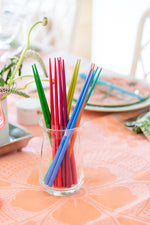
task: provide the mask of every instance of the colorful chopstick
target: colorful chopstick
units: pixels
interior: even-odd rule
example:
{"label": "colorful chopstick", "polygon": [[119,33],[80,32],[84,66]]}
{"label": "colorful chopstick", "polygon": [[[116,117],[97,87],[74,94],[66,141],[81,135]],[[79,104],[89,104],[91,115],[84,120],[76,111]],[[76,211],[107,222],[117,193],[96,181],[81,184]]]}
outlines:
{"label": "colorful chopstick", "polygon": [[[54,58],[54,78],[55,82],[54,80],[55,84],[55,121],[56,137],[56,142],[55,155],[59,146],[59,132],[58,130],[60,129],[59,124],[59,114],[58,99],[58,90],[57,75],[57,67],[56,58]],[[60,167],[58,172],[57,179],[57,185],[58,187],[62,187],[62,178],[61,180],[62,175],[61,171],[61,167]]]}
{"label": "colorful chopstick", "polygon": [[[51,59],[49,59],[49,76],[50,92],[50,103],[51,119],[51,128],[54,129],[55,125],[54,110],[54,104],[53,93],[53,89],[52,76],[51,61]],[[53,160],[55,156],[55,143],[53,131],[52,132],[52,151],[53,149],[52,155]]]}
{"label": "colorful chopstick", "polygon": [[[97,80],[99,77],[102,70],[102,69],[101,67],[96,77],[95,79],[96,72],[97,74],[98,66],[94,72],[93,79],[94,77],[93,82],[93,83],[86,97],[82,107],[77,121],[75,127],[78,127],[80,124],[81,119],[83,111],[91,95],[97,81]],[[76,133],[72,135],[72,138],[70,148],[70,157],[71,157],[73,149],[73,148],[75,141],[76,137]]]}
{"label": "colorful chopstick", "polygon": [[[61,74],[61,58],[57,58],[58,70],[58,74],[59,90],[59,107],[60,123],[60,128],[61,130],[65,129],[64,123],[63,108],[63,94],[62,89]],[[65,165],[65,157],[62,162],[61,168],[62,176],[62,186],[65,187],[66,185],[66,180]],[[61,140],[63,136],[63,135],[61,132]]]}
{"label": "colorful chopstick", "polygon": [[38,94],[40,101],[41,106],[43,113],[45,124],[47,128],[50,128],[51,126],[51,116],[50,112],[46,98],[44,91],[44,90],[39,76],[35,63],[33,67],[32,65],[32,68],[33,72],[36,85],[38,93]]}
{"label": "colorful chopstick", "polygon": [[65,153],[69,143],[70,139],[72,135],[73,131],[71,131],[67,129],[72,129],[74,128],[78,117],[84,101],[90,85],[92,80],[91,71],[90,69],[90,72],[88,76],[82,89],[81,93],[74,109],[71,117],[69,121],[67,126],[66,131],[61,141],[58,149],[54,159],[49,168],[49,170],[45,179],[45,183],[49,185],[47,186],[52,186],[53,184],[59,168],[63,159]]}
{"label": "colorful chopstick", "polygon": [[[49,72],[50,94],[50,111],[46,109],[48,105],[46,99],[36,66],[37,65],[32,66],[33,72],[35,79],[43,113],[45,124],[47,128],[58,129],[58,134],[60,129],[61,130],[65,129],[65,133],[60,138],[59,134],[54,136],[51,132],[51,140],[53,160],[51,162],[46,172],[44,179],[45,184],[51,187],[54,183],[54,187],[70,187],[74,184],[77,184],[77,175],[76,166],[73,148],[75,142],[76,136],[73,131],[75,127],[79,126],[83,111],[98,79],[101,69],[99,71],[97,76],[98,67],[94,72],[94,64],[91,65],[91,68],[87,77],[75,107],[69,121],[69,115],[72,103],[74,92],[79,71],[80,64],[80,60],[77,60],[76,64],[69,89],[67,96],[66,93],[65,67],[64,60],[61,60],[61,58],[54,58],[54,92],[53,94],[52,74],[51,59],[49,59]],[[58,74],[57,71],[57,65],[58,67]]]}
{"label": "colorful chopstick", "polygon": [[74,93],[76,84],[79,71],[80,65],[81,60],[78,59],[76,63],[72,78],[69,88],[67,95],[67,107],[68,115],[69,115],[72,103]]}

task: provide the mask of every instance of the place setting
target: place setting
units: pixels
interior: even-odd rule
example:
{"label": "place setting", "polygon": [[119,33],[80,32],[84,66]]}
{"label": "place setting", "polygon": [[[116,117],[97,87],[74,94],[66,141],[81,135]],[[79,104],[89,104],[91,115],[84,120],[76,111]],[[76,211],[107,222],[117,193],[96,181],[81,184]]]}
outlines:
{"label": "place setting", "polygon": [[[147,139],[150,140],[150,105],[150,87],[149,83],[144,80],[137,79],[131,76],[123,76],[116,74],[113,72],[107,72],[104,68],[97,82],[94,89],[93,94],[89,100],[87,105],[85,109],[89,111],[104,112],[109,112],[117,113],[116,116],[125,127],[130,130],[136,134],[144,134]],[[74,105],[79,95],[81,88],[86,77],[86,74],[80,73],[75,92],[74,99]]]}
{"label": "place setting", "polygon": [[[87,110],[90,110],[102,112],[102,111],[107,112],[119,112],[132,111],[144,108],[150,105],[150,86],[147,82],[143,80],[137,79],[131,76],[122,76],[109,71],[107,74],[107,70],[103,69],[103,70],[94,90],[94,93],[89,100],[89,101],[86,107]],[[83,83],[86,76],[86,74],[81,73],[79,77],[79,81],[78,81],[74,99],[75,102],[78,96]]]}

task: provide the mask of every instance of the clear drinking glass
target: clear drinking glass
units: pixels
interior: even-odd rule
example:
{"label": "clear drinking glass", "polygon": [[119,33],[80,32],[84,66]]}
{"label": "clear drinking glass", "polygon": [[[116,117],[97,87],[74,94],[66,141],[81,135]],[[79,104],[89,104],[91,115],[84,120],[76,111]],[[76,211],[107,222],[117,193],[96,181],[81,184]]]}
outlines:
{"label": "clear drinking glass", "polygon": [[[4,100],[0,100],[1,101],[0,105],[1,103],[0,118],[1,116],[0,120],[3,120],[5,121],[5,125],[1,128],[0,129],[0,146],[4,145],[9,143],[9,130],[8,115],[7,102],[7,98],[2,99]],[[3,121],[0,121],[1,122]]]}
{"label": "clear drinking glass", "polygon": [[[43,121],[44,120],[40,120],[40,124],[43,130],[43,139],[41,149],[41,155],[39,173],[39,180],[41,185],[45,191],[53,195],[60,196],[71,194],[77,191],[80,187],[84,181],[83,162],[82,152],[80,148],[80,127],[66,130],[50,129],[45,128]],[[53,174],[55,178],[54,172],[58,164],[59,159],[54,167],[56,158],[60,149],[61,149],[58,159],[63,151],[63,149],[66,149],[63,159],[57,172],[56,178],[52,181]]]}

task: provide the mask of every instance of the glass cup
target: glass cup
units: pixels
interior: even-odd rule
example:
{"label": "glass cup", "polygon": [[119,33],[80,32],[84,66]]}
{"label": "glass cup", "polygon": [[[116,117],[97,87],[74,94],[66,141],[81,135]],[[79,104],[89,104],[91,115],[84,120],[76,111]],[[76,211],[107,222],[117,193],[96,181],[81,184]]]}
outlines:
{"label": "glass cup", "polygon": [[47,129],[44,124],[43,120],[41,118],[40,123],[43,130],[43,139],[41,149],[41,153],[39,173],[39,180],[41,185],[45,191],[53,195],[60,196],[68,195],[73,193],[79,190],[84,180],[83,161],[82,152],[80,146],[80,127],[65,130],[65,129],[60,130],[56,129]]}
{"label": "glass cup", "polygon": [[[7,98],[5,98],[1,101],[0,99],[1,103],[0,104],[1,104],[0,115],[1,118],[0,119],[5,121],[5,123],[4,127],[0,129],[0,146],[4,145],[9,143],[9,130],[8,115],[7,102]],[[1,117],[5,116],[4,117],[4,118]],[[4,116],[3,114],[4,112]],[[0,122],[2,122],[1,120]]]}

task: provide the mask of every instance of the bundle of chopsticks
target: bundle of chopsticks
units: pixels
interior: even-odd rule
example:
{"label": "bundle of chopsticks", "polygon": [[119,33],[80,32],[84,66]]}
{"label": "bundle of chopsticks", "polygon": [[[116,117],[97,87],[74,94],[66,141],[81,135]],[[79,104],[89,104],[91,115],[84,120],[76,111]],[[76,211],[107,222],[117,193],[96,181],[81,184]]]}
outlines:
{"label": "bundle of chopsticks", "polygon": [[[49,186],[62,187],[70,187],[78,182],[77,177],[77,173],[73,146],[75,142],[76,136],[74,129],[80,125],[81,118],[85,107],[91,95],[95,85],[98,79],[102,69],[98,67],[94,69],[95,65],[91,63],[91,67],[77,102],[71,116],[70,113],[71,107],[76,84],[79,71],[80,63],[79,58],[76,63],[70,84],[67,94],[66,85],[65,64],[64,60],[60,58],[54,58],[54,74],[52,74],[52,63],[50,58],[49,61],[49,73],[50,95],[50,110],[49,108],[36,65],[32,66],[34,76],[41,105],[42,110],[45,123],[45,126],[52,129],[50,140],[52,147],[52,159],[46,172],[44,179],[45,184]],[[57,135],[53,135],[53,130],[65,130],[60,139]],[[52,81],[54,76],[54,82]]]}

